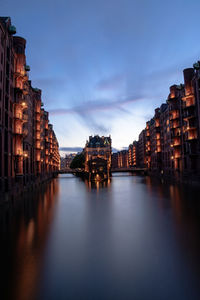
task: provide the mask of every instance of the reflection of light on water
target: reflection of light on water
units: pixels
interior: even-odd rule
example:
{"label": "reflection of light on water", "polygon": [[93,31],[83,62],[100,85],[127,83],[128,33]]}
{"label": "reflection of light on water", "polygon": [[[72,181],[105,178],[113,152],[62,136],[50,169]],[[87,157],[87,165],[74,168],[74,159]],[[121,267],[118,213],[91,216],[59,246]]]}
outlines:
{"label": "reflection of light on water", "polygon": [[22,211],[20,228],[16,245],[12,255],[15,257],[15,262],[13,274],[14,274],[14,284],[12,287],[12,299],[19,300],[31,300],[35,299],[35,294],[39,276],[41,269],[41,261],[44,248],[50,225],[51,225],[54,213],[54,209],[59,191],[58,183],[57,179],[52,181],[34,194],[28,194],[24,200],[24,201],[28,201],[33,213],[34,217],[29,216],[30,212],[29,209],[25,210],[25,219],[28,218],[28,223],[24,222],[24,211]]}
{"label": "reflection of light on water", "polygon": [[110,178],[102,181],[101,180],[97,181],[98,180],[93,181],[86,179],[85,178],[84,182],[89,192],[90,191],[93,189],[96,189],[98,193],[100,189],[103,188],[109,188],[111,184],[111,180]]}
{"label": "reflection of light on water", "polygon": [[91,181],[88,182],[89,186],[90,191],[91,189]]}
{"label": "reflection of light on water", "polygon": [[44,208],[46,211],[47,207],[47,197],[45,193],[44,198]]}
{"label": "reflection of light on water", "polygon": [[88,190],[91,191],[91,181],[86,179],[85,178],[84,182]]}
{"label": "reflection of light on water", "polygon": [[97,192],[99,192],[99,181],[96,182]]}
{"label": "reflection of light on water", "polygon": [[33,240],[35,229],[35,224],[33,219],[31,219],[28,226],[27,233],[27,243],[30,247],[31,245]]}
{"label": "reflection of light on water", "polygon": [[[142,277],[149,279],[149,274],[154,275],[155,268],[155,288],[162,283],[164,276],[168,277],[169,283],[163,292],[167,292],[168,286],[172,288],[176,287],[176,277],[183,281],[179,271],[180,267],[193,262],[189,257],[193,257],[196,264],[195,254],[199,259],[199,248],[197,244],[199,235],[198,224],[195,220],[194,210],[184,204],[187,194],[184,189],[175,185],[163,184],[147,177],[112,178],[104,181],[97,182],[79,179],[74,177],[73,183],[75,187],[72,191],[72,201],[66,201],[65,192],[67,187],[61,182],[61,188],[59,210],[55,209],[59,188],[57,179],[43,189],[41,194],[30,195],[29,205],[23,206],[20,215],[20,223],[16,226],[18,238],[10,256],[15,263],[9,284],[13,294],[9,299],[21,300],[46,299],[52,296],[55,288],[57,288],[57,279],[63,282],[60,286],[67,295],[71,282],[78,287],[88,283],[87,268],[95,274],[94,270],[103,270],[99,277],[105,276],[105,270],[110,277],[109,268],[108,257],[112,263],[111,272],[115,271],[118,277],[122,275],[114,284],[119,285],[120,289],[131,290],[134,276],[139,283]],[[40,297],[35,296],[37,285],[42,286],[42,292]],[[123,285],[123,278],[127,278],[130,269],[130,285]],[[56,214],[55,220],[63,218],[64,222],[52,222],[55,210],[62,214]],[[54,233],[46,245],[47,233],[53,229]],[[75,218],[71,216],[70,206],[74,203]],[[144,290],[149,283],[144,281],[140,284]],[[86,295],[86,298],[94,299],[95,295]],[[66,277],[72,279],[68,287]],[[71,182],[68,182],[67,189],[71,189]],[[171,269],[174,277],[168,276]],[[77,269],[79,273],[80,282],[77,278]],[[183,255],[187,250],[185,260]],[[135,273],[139,269],[139,276]],[[49,267],[43,270],[43,266]],[[137,294],[141,293],[141,288]],[[150,294],[150,299],[154,296]]]}
{"label": "reflection of light on water", "polygon": [[172,200],[174,196],[174,186],[172,185],[171,184],[169,188],[170,192],[170,196]]}
{"label": "reflection of light on water", "polygon": [[96,174],[95,181],[97,181],[97,183],[100,179],[100,178],[99,174]]}

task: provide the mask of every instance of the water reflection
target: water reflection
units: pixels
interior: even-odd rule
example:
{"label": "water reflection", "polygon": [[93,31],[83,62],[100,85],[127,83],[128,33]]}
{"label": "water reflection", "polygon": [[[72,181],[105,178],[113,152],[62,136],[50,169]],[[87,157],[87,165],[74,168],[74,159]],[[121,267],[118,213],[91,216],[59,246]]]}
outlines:
{"label": "water reflection", "polygon": [[103,181],[91,181],[87,179],[84,180],[84,182],[86,186],[88,191],[91,191],[92,189],[97,190],[98,193],[99,189],[108,188],[110,187],[111,183],[111,178],[108,179]]}
{"label": "water reflection", "polygon": [[15,203],[10,207],[5,208],[1,212],[0,218],[1,222],[1,244],[1,257],[3,257],[3,265],[1,265],[1,270],[3,274],[3,282],[1,294],[3,295],[3,299],[13,299],[20,300],[35,299],[36,288],[40,275],[40,270],[42,262],[42,258],[46,240],[53,217],[55,205],[58,200],[59,190],[59,185],[57,180],[55,179],[38,190],[27,194],[22,197],[22,199],[16,199]]}
{"label": "water reflection", "polygon": [[200,271],[200,202],[198,198],[199,189],[165,183],[149,177],[133,176],[126,174],[115,174],[110,181],[98,182],[91,182],[69,175],[63,175],[42,187],[42,189],[16,200],[11,206],[0,210],[1,246],[1,255],[3,262],[1,270],[3,274],[2,299],[28,300],[103,299],[168,299],[195,300],[199,298]]}
{"label": "water reflection", "polygon": [[192,187],[184,184],[178,185],[170,183],[170,184],[154,178],[147,177],[142,181],[148,189],[148,193],[152,195],[154,200],[156,200],[161,211],[163,215],[169,214],[173,222],[174,227],[173,227],[181,253],[184,257],[185,261],[194,269],[197,274],[197,281],[200,283],[200,225],[200,197],[199,199],[200,187]]}

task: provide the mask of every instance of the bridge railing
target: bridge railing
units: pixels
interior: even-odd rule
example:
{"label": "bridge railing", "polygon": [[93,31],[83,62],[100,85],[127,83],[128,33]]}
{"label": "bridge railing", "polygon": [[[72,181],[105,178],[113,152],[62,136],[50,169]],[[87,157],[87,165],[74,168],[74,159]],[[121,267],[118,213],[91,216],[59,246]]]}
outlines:
{"label": "bridge railing", "polygon": [[131,167],[127,168],[113,168],[112,167],[111,172],[142,172],[140,173],[144,172],[147,172],[147,168],[140,168]]}
{"label": "bridge railing", "polygon": [[[119,172],[132,172],[143,173],[147,172],[147,168],[137,168],[132,167],[128,168],[112,168],[111,171],[112,173]],[[68,174],[79,173],[83,172],[84,174],[84,169],[63,169],[58,171],[59,174]]]}
{"label": "bridge railing", "polygon": [[62,169],[57,172],[60,174],[68,174],[77,173],[84,172],[84,170],[82,169],[72,169],[66,168],[68,169]]}

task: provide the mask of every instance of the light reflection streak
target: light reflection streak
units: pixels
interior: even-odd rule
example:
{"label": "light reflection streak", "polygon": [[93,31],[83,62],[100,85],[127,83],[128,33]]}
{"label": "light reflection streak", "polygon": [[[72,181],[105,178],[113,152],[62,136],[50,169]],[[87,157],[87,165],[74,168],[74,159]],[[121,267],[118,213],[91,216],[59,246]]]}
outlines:
{"label": "light reflection streak", "polygon": [[[12,258],[6,258],[8,259],[12,259],[14,263],[9,271],[9,285],[12,286],[12,289],[5,291],[5,299],[26,300],[35,300],[36,287],[38,283],[43,253],[46,241],[54,215],[55,206],[57,202],[59,191],[59,187],[57,179],[54,179],[40,190],[33,194],[31,193],[25,196],[22,203],[20,211],[18,211],[18,216],[21,219],[19,225],[17,222],[17,216],[11,225],[15,224],[17,232],[17,238],[12,246],[11,252]],[[7,242],[13,242],[14,237],[11,235],[6,237],[11,240]],[[10,267],[5,264],[5,269]],[[10,212],[15,216],[16,212]]]}

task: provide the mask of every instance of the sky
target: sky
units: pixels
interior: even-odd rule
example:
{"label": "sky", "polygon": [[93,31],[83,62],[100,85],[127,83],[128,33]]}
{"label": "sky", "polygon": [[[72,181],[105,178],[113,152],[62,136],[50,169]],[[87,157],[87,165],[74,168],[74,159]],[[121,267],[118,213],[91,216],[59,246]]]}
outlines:
{"label": "sky", "polygon": [[27,41],[27,63],[31,68],[29,75],[33,86],[42,89],[42,96],[45,108],[50,114],[50,121],[53,125],[63,155],[65,150],[71,152],[83,148],[88,137],[95,134],[104,135],[111,135],[113,148],[122,149],[137,139],[146,122],[153,116],[155,108],[160,106],[167,99],[170,85],[183,83],[182,72],[184,68],[192,67],[193,63],[200,59],[199,19],[200,5],[200,0],[170,0],[166,1],[158,0],[31,0],[0,0],[0,16],[10,16],[13,24],[17,29],[17,35],[23,36]]}

